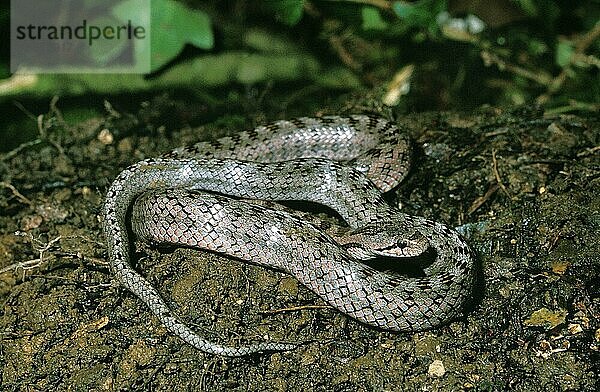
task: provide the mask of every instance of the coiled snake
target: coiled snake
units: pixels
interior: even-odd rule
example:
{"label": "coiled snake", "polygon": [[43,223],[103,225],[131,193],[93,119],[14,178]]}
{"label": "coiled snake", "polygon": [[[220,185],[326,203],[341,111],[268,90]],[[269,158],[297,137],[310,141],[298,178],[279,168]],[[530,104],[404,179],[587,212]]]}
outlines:
{"label": "coiled snake", "polygon": [[[263,351],[294,349],[295,344],[268,342],[240,347],[228,347],[202,338],[176,317],[153,287],[131,265],[131,245],[127,229],[127,219],[132,205],[131,224],[134,234],[144,240],[203,248],[288,272],[330,304],[351,317],[374,326],[393,331],[418,331],[438,326],[458,316],[471,293],[473,280],[473,255],[469,247],[456,232],[439,223],[399,212],[382,198],[382,193],[396,186],[406,174],[410,157],[408,140],[393,124],[379,117],[357,115],[348,117],[331,116],[280,121],[213,142],[206,142],[175,150],[159,158],[141,161],[122,171],[109,188],[103,208],[104,228],[111,267],[117,280],[139,297],[168,329],[196,348],[214,354],[237,356]],[[288,213],[226,197],[273,200],[302,200],[323,204],[337,211],[350,227],[350,233],[335,239],[309,223]],[[423,277],[403,277],[375,270],[359,260],[382,256],[402,263],[403,258],[421,254],[428,249],[433,249],[434,260],[423,269]]]}

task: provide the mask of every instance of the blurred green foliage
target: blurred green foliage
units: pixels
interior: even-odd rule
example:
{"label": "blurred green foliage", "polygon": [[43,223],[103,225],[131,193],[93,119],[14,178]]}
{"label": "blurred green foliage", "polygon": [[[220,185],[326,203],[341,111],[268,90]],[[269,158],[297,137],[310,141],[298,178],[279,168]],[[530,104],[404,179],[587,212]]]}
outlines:
{"label": "blurred green foliage", "polygon": [[[486,2],[462,0],[385,1],[381,0],[271,0],[260,2],[241,1],[152,0],[152,76],[41,75],[31,83],[19,83],[18,76],[8,79],[8,58],[0,64],[0,71],[7,79],[0,81],[0,97],[48,97],[58,95],[104,94],[171,89],[196,90],[203,88],[272,83],[294,83],[303,88],[309,86],[347,91],[363,88],[378,91],[383,101],[402,110],[468,109],[479,105],[540,104],[552,111],[597,110],[600,99],[600,27],[599,1],[493,0]],[[113,8],[113,16],[121,20],[135,20],[137,13],[135,0],[106,0]],[[97,62],[108,61],[124,48],[100,48],[91,54]],[[0,11],[0,20],[7,24],[9,14],[5,5]]]}

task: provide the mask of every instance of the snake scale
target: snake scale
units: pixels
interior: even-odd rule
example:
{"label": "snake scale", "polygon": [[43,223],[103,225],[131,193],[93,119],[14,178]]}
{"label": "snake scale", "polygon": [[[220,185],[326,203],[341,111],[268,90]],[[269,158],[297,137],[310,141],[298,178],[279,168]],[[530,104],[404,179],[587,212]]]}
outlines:
{"label": "snake scale", "polygon": [[[392,331],[418,331],[432,328],[458,317],[471,294],[473,281],[473,253],[459,234],[440,223],[402,213],[384,200],[383,193],[396,186],[407,174],[410,157],[410,143],[393,123],[375,116],[355,115],[346,117],[334,116],[277,121],[237,135],[178,149],[158,158],[143,160],[123,170],[109,187],[103,208],[103,221],[111,268],[117,280],[139,297],[168,329],[188,343],[205,352],[229,356],[240,356],[258,352],[287,350],[298,346],[291,343],[265,342],[239,347],[218,344],[201,337],[176,317],[150,283],[132,267],[132,246],[128,232],[128,219],[135,236],[141,240],[202,248],[289,273],[331,305],[351,317],[373,326]],[[349,233],[336,239],[312,224],[287,212],[245,202],[231,197],[268,200],[299,200],[319,203],[334,209],[350,227]],[[398,263],[432,249],[433,260],[423,268],[423,277],[409,277],[378,271],[360,261],[376,257],[387,257]]]}

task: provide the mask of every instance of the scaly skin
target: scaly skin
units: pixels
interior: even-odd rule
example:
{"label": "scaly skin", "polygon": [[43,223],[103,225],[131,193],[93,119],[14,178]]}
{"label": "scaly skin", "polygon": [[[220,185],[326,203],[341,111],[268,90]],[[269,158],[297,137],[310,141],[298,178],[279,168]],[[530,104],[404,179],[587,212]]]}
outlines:
{"label": "scaly skin", "polygon": [[[126,222],[127,212],[133,202],[132,227],[135,234],[144,240],[203,248],[288,272],[336,308],[357,320],[385,329],[397,331],[415,331],[433,328],[458,316],[471,293],[473,280],[473,254],[462,238],[444,225],[421,218],[403,214],[385,202],[381,193],[394,187],[407,173],[410,154],[408,141],[393,124],[380,118],[368,116],[306,118],[276,122],[235,136],[176,150],[160,158],[142,161],[124,170],[111,185],[104,204],[104,229],[108,244],[109,259],[116,278],[142,300],[168,329],[196,348],[206,352],[230,356],[248,355],[256,352],[289,350],[297,346],[289,343],[263,343],[240,347],[223,346],[202,338],[175,317],[155,289],[131,267],[131,254]],[[342,244],[309,224],[289,214],[198,191],[210,191],[237,197],[273,200],[303,200],[321,203],[335,209],[354,231],[354,244]],[[424,270],[426,276],[417,278],[399,277],[377,271],[359,262],[360,249],[380,245],[379,253],[400,256],[422,252],[423,238],[435,252],[435,261]]]}

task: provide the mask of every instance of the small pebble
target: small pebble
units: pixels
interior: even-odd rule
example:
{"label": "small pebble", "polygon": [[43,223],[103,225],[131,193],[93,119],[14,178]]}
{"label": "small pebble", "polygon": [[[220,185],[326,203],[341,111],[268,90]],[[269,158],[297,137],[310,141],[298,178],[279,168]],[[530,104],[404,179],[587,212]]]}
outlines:
{"label": "small pebble", "polygon": [[429,366],[428,371],[428,375],[432,377],[439,377],[437,378],[444,376],[444,375],[446,371],[443,362],[440,360],[434,360]]}

